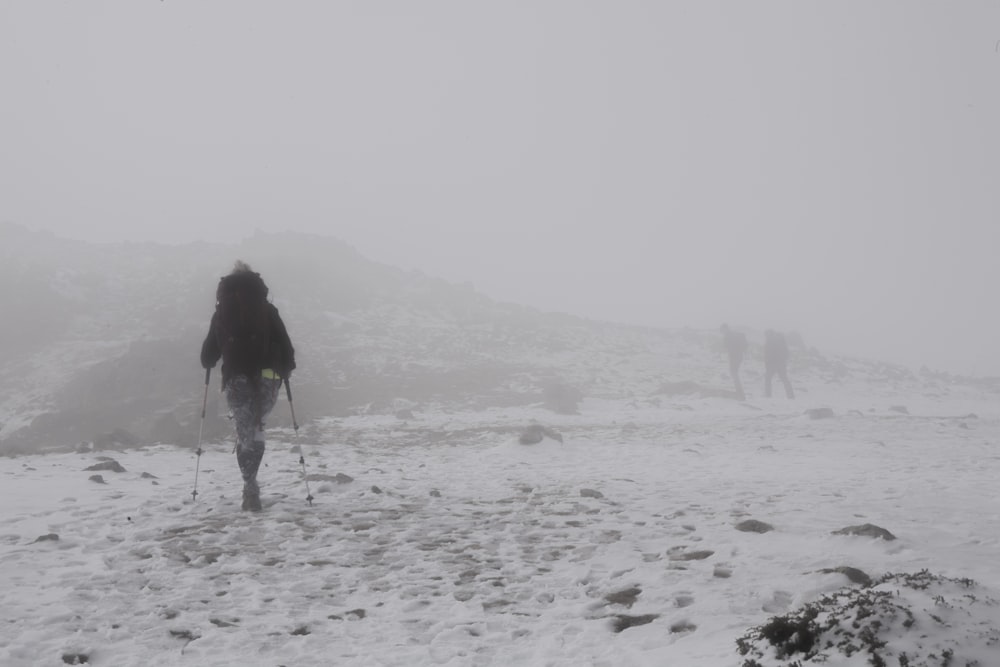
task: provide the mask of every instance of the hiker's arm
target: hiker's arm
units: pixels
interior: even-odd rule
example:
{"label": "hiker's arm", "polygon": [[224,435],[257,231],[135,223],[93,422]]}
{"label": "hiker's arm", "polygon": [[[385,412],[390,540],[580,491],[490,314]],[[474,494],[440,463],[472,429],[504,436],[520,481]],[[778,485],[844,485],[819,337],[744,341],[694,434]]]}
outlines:
{"label": "hiker's arm", "polygon": [[217,320],[217,316],[213,314],[208,334],[203,343],[201,351],[201,363],[204,369],[211,368],[215,366],[222,354],[218,344],[216,332]]}

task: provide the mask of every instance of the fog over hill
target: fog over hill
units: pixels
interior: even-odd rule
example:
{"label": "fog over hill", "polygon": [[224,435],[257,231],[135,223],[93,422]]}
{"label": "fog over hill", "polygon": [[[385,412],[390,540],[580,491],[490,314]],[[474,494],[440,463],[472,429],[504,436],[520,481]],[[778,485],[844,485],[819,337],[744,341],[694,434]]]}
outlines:
{"label": "fog over hill", "polygon": [[[12,452],[143,441],[194,445],[204,388],[198,354],[213,308],[216,281],[242,258],[263,276],[293,338],[299,367],[293,377],[296,414],[302,424],[319,417],[366,413],[497,407],[542,403],[557,411],[574,411],[581,397],[631,398],[654,403],[679,395],[730,398],[730,386],[716,331],[650,329],[599,322],[498,302],[468,287],[373,262],[336,239],[316,235],[258,233],[237,244],[95,244],[61,239],[5,223],[0,251],[0,303],[9,325],[0,330],[0,368],[9,379],[0,390],[0,451]],[[997,392],[998,383],[835,357],[800,344],[792,355],[793,379],[803,390],[862,379],[870,386],[919,385],[929,396],[959,387]],[[219,372],[212,373],[205,438],[227,438],[231,430],[219,390]],[[748,332],[752,344],[745,382],[759,382],[759,332]],[[287,418],[278,410],[271,420]]]}

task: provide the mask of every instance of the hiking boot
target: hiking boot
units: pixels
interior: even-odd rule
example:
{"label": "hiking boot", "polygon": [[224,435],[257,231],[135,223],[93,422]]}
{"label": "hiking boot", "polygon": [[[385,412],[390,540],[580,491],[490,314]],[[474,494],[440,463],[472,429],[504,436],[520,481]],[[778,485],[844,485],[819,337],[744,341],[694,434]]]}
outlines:
{"label": "hiking boot", "polygon": [[246,481],[243,490],[242,511],[261,511],[262,507],[260,502],[259,487],[255,480]]}

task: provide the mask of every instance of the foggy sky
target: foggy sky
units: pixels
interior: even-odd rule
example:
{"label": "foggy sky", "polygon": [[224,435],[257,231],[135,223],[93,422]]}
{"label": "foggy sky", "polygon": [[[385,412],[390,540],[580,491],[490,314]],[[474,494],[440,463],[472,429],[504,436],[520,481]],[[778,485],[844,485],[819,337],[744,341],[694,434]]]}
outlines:
{"label": "foggy sky", "polygon": [[807,342],[827,350],[965,373],[1000,374],[997,247],[1000,240],[1000,4],[991,2],[605,2],[516,0],[500,2],[192,2],[183,0],[60,3],[11,0],[0,4],[0,219],[87,240],[237,241],[256,230],[320,232],[341,238],[372,259],[473,285],[494,298],[609,320],[665,326],[715,327],[722,323],[800,331]]}

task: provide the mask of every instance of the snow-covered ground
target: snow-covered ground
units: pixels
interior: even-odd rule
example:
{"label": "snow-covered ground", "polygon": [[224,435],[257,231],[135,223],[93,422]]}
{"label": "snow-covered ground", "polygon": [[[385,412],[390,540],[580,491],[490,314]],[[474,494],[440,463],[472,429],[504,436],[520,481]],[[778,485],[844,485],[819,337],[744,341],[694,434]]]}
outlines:
{"label": "snow-covered ground", "polygon": [[[265,510],[257,515],[239,511],[240,483],[230,443],[209,443],[201,460],[197,503],[191,500],[196,460],[192,442],[127,450],[0,458],[0,593],[0,665],[90,665],[568,665],[721,667],[742,664],[735,643],[749,628],[854,583],[834,568],[856,568],[869,576],[922,571],[977,581],[980,601],[1000,597],[1000,495],[996,491],[1000,470],[1000,405],[978,397],[878,399],[842,391],[838,394],[771,400],[672,399],[657,406],[625,401],[584,400],[580,415],[559,416],[536,407],[468,413],[418,413],[410,420],[381,415],[317,421],[299,430],[272,429],[260,479]],[[520,445],[518,433],[534,419],[564,437]],[[832,533],[867,522],[890,531],[896,540]],[[104,455],[120,463],[126,471],[87,471]],[[314,504],[309,507],[296,445],[302,446]],[[735,526],[750,519],[771,524],[770,532],[744,532]],[[812,420],[803,410],[829,406],[835,417]],[[272,414],[272,424],[291,422],[284,403]],[[826,665],[869,664],[860,657]]]}

